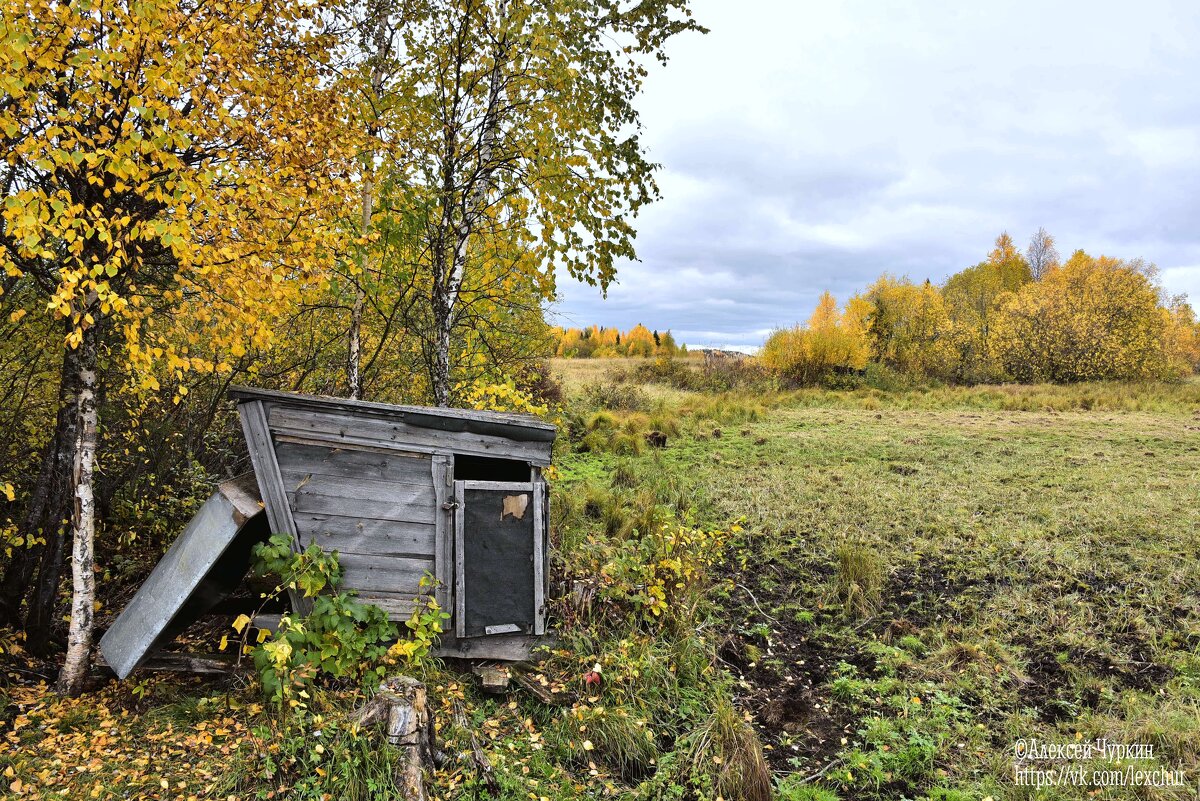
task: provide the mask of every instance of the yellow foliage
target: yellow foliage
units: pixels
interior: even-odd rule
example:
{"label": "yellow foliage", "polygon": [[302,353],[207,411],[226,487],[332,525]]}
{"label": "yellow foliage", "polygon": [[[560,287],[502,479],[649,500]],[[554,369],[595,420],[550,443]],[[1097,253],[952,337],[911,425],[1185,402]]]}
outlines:
{"label": "yellow foliage", "polygon": [[547,406],[537,403],[532,396],[516,387],[511,379],[501,383],[477,382],[465,388],[459,388],[467,406],[481,410],[525,413],[537,416],[545,416],[549,411]]}
{"label": "yellow foliage", "polygon": [[651,330],[639,323],[625,333],[615,328],[605,328],[594,326],[585,329],[565,328],[552,328],[551,333],[557,343],[555,350],[558,356],[569,358],[610,358],[622,356],[641,357],[663,356],[670,357],[682,352],[670,331],[661,333]]}
{"label": "yellow foliage", "polygon": [[327,207],[342,195],[330,176],[353,145],[336,123],[339,98],[320,88],[324,37],[312,34],[318,10],[309,4],[262,5],[248,2],[201,4],[189,10],[170,0],[105,5],[18,0],[7,5],[0,40],[0,88],[10,101],[0,105],[0,143],[9,163],[28,177],[4,198],[0,267],[9,277],[32,277],[47,290],[47,308],[67,323],[66,346],[78,347],[84,330],[109,319],[124,336],[125,355],[136,389],[153,392],[161,385],[156,370],[177,382],[186,371],[229,371],[224,354],[268,346],[274,341],[274,320],[324,267],[333,233]]}
{"label": "yellow foliage", "polygon": [[951,323],[941,292],[928,281],[917,285],[907,278],[898,279],[885,274],[867,289],[866,298],[871,304],[868,333],[874,360],[912,376],[937,378],[950,374],[954,363],[954,350],[951,337]]}
{"label": "yellow foliage", "polygon": [[1032,273],[1024,257],[1017,252],[1008,233],[1003,233],[997,240],[996,245],[986,261],[955,274],[948,279],[942,290],[946,308],[951,324],[950,337],[957,352],[954,377],[966,381],[994,380],[999,377],[999,368],[988,348],[990,329],[998,307],[1007,293],[1014,292],[1032,280]]}
{"label": "yellow foliage", "polygon": [[1200,325],[1191,306],[1181,298],[1175,298],[1168,307],[1160,310],[1164,318],[1164,348],[1167,361],[1167,374],[1174,376],[1184,376],[1193,374],[1200,369]]}
{"label": "yellow foliage", "polygon": [[[1079,250],[1063,265],[1049,270],[1039,282],[1027,284],[1002,303],[992,332],[991,345],[1012,378],[1022,381],[1072,382],[1094,380],[1159,379],[1177,377],[1180,364],[1173,365],[1166,346],[1170,314],[1165,314],[1148,270],[1140,265],[1106,257],[1094,258]],[[1176,354],[1188,348],[1180,326],[1175,343]]]}
{"label": "yellow foliage", "polygon": [[638,324],[631,329],[622,339],[626,355],[638,357],[648,357],[654,354],[656,347],[653,335],[644,325]]}
{"label": "yellow foliage", "polygon": [[763,365],[790,382],[801,385],[812,384],[835,373],[863,369],[870,354],[864,321],[866,313],[863,300],[857,296],[848,303],[845,312],[839,312],[835,299],[830,293],[824,292],[807,325],[778,330],[772,334],[764,345],[759,357]]}

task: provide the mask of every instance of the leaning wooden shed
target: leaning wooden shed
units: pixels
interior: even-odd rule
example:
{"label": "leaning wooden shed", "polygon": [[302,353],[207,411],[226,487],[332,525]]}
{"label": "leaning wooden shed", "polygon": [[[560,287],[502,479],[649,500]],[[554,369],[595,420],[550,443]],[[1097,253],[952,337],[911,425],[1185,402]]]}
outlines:
{"label": "leaning wooden shed", "polygon": [[545,629],[548,494],[541,470],[549,465],[556,428],[528,415],[441,408],[400,406],[247,388],[233,388],[263,512],[246,514],[247,482],[221,488],[186,529],[100,643],[105,659],[123,677],[194,618],[212,608],[244,576],[249,548],[271,531],[289,534],[297,551],[313,543],[340,554],[344,587],[384,609],[395,621],[409,618],[417,598],[432,591],[421,583],[425,575],[435,579],[432,592],[451,618],[439,652],[443,655],[490,659],[524,659]]}

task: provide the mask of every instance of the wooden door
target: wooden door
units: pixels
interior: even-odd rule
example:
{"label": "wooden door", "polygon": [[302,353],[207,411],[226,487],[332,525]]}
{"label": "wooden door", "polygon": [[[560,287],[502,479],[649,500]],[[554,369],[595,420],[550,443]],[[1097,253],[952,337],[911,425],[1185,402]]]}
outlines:
{"label": "wooden door", "polygon": [[540,482],[455,481],[455,633],[459,638],[511,634],[544,634],[544,568],[545,540],[544,485]]}

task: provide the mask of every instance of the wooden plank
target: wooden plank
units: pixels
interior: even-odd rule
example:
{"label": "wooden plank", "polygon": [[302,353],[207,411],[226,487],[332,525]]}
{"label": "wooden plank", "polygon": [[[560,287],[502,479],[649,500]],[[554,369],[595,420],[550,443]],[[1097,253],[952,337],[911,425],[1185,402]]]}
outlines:
{"label": "wooden plank", "polygon": [[273,532],[290,534],[298,547],[297,534],[268,426],[268,414],[261,401],[253,401],[239,405],[238,410],[255,475]]}
{"label": "wooden plank", "polygon": [[[363,603],[367,603],[377,606],[387,613],[390,619],[394,621],[405,621],[409,619],[416,605],[414,598],[378,593],[371,594],[357,594],[356,599]],[[256,628],[265,628],[275,632],[279,629],[281,614],[258,614],[252,620],[251,625]]]}
{"label": "wooden plank", "polygon": [[544,485],[539,478],[533,485],[533,575],[534,609],[533,632],[536,635],[544,634],[545,629],[544,610],[545,601],[544,597],[543,556],[544,539],[543,490]]}
{"label": "wooden plank", "polygon": [[355,590],[364,595],[373,595],[379,593],[396,594],[407,597],[414,597],[421,592],[420,581],[423,576],[434,569],[433,559],[426,557],[407,557],[370,554],[340,553],[340,562],[343,572],[342,588]]}
{"label": "wooden plank", "polygon": [[551,444],[514,441],[500,437],[476,434],[471,432],[441,431],[415,427],[399,420],[363,415],[349,416],[310,409],[279,406],[271,410],[270,424],[272,429],[284,434],[312,437],[317,434],[332,442],[376,444],[389,444],[397,447],[414,446],[504,458],[548,460]]}
{"label": "wooden plank", "polygon": [[253,616],[250,626],[254,628],[266,629],[274,633],[278,631],[282,616],[280,613],[260,613]]}
{"label": "wooden plank", "polygon": [[501,664],[476,664],[472,666],[472,672],[479,677],[483,691],[490,694],[502,694],[507,691],[510,679],[510,673],[508,668]]}
{"label": "wooden plank", "polygon": [[[289,535],[297,552],[301,550],[298,534],[286,494],[268,424],[268,412],[261,399],[238,403],[238,410],[251,461],[272,532]],[[289,589],[288,593],[293,609],[300,614],[306,614],[311,608],[311,600],[297,590]]]}
{"label": "wooden plank", "polygon": [[239,523],[243,523],[264,509],[256,477],[253,472],[248,472],[227,481],[218,483],[218,489],[231,503],[235,510],[235,514],[241,517]]}
{"label": "wooden plank", "polygon": [[508,482],[471,480],[462,482],[466,490],[488,490],[501,491],[515,493],[529,493],[532,487],[531,483],[525,482]]}
{"label": "wooden plank", "polygon": [[277,447],[282,444],[299,445],[334,450],[340,450],[387,455],[398,455],[416,458],[427,458],[437,453],[444,453],[445,449],[431,448],[409,445],[383,444],[364,441],[349,444],[343,441],[333,442],[323,435],[307,436],[303,434],[282,432],[273,430],[273,439]]}
{"label": "wooden plank", "polygon": [[240,401],[254,401],[283,402],[295,406],[354,413],[371,413],[411,420],[412,424],[427,427],[448,428],[460,423],[465,424],[477,423],[514,429],[509,436],[538,438],[542,441],[552,440],[556,430],[554,426],[528,414],[455,408],[405,406],[379,403],[234,386],[228,392],[229,396]]}
{"label": "wooden plank", "polygon": [[[367,479],[355,479],[338,476],[328,476],[317,474],[307,474],[301,477],[294,475],[286,477],[285,486],[289,495],[323,495],[345,499],[429,506],[433,506],[435,495],[429,473],[429,463],[425,460],[423,475],[410,481],[394,481],[390,482]],[[432,516],[427,519],[432,523]]]}
{"label": "wooden plank", "polygon": [[371,451],[324,445],[307,445],[290,442],[276,442],[276,452],[281,471],[286,479],[301,478],[310,474],[337,476],[358,480],[365,479],[390,482],[419,482],[429,477],[429,456],[422,454],[405,455],[394,451]]}
{"label": "wooden plank", "polygon": [[483,659],[519,662],[542,658],[540,648],[553,646],[553,639],[528,635],[496,635],[485,637],[475,637],[463,639],[446,638],[433,651],[434,655],[443,658]]}
{"label": "wooden plank", "polygon": [[361,602],[375,605],[384,610],[392,621],[405,621],[410,618],[416,605],[414,598],[389,595],[379,593],[373,594],[361,594],[357,597]]}
{"label": "wooden plank", "polygon": [[[101,651],[119,677],[124,678],[149,655],[220,598],[222,593],[246,572],[250,546],[264,535],[261,516],[247,521],[235,505],[221,492],[216,492],[201,508],[174,542],[100,641]],[[208,577],[227,552],[226,564],[215,579]],[[230,559],[241,564],[229,564]]]}
{"label": "wooden plank", "polygon": [[454,515],[455,532],[454,543],[454,593],[455,599],[454,620],[454,631],[459,638],[464,637],[466,621],[465,606],[466,599],[465,572],[463,556],[465,547],[464,524],[464,505],[465,481],[454,481],[454,502],[455,506]]}
{"label": "wooden plank", "polygon": [[311,491],[307,487],[299,492],[287,494],[288,501],[296,513],[339,515],[349,517],[357,517],[364,520],[395,521],[434,524],[434,503],[432,487],[422,488],[428,496],[415,498],[412,502],[407,502],[388,499],[372,500],[346,497],[342,495]]}
{"label": "wooden plank", "polygon": [[302,544],[306,546],[316,541],[323,549],[362,553],[397,554],[417,554],[435,558],[436,550],[435,526],[431,523],[381,520],[367,520],[357,517],[317,513],[297,512],[294,516]]}
{"label": "wooden plank", "polygon": [[454,452],[493,457],[516,459],[544,464],[549,462],[551,443],[522,442],[468,432],[440,431],[412,426],[400,420],[366,415],[350,416],[307,408],[299,408],[280,405],[270,409],[270,429],[281,435],[307,438],[350,446],[361,445],[398,448],[413,447],[427,448],[442,452]]}
{"label": "wooden plank", "polygon": [[431,472],[435,494],[435,525],[434,532],[435,566],[434,573],[437,584],[434,596],[441,608],[454,614],[450,608],[451,592],[451,583],[453,579],[452,561],[453,547],[452,538],[453,508],[450,503],[453,496],[452,478],[453,474],[453,456],[437,455],[431,459]]}
{"label": "wooden plank", "polygon": [[[147,658],[137,669],[160,672],[177,672],[199,674],[225,674],[246,672],[253,666],[248,660],[240,662],[233,656],[218,654],[189,654],[174,652],[163,652]],[[114,672],[118,671],[101,656],[97,660],[99,666],[107,667]]]}

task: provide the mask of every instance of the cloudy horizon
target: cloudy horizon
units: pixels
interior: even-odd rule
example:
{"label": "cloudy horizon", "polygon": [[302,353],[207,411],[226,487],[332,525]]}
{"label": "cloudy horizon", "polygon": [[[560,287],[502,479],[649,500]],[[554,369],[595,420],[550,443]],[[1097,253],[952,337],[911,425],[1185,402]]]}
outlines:
{"label": "cloudy horizon", "polygon": [[1193,86],[1200,69],[1200,9],[1179,2],[1038,4],[1024,0],[992,8],[927,0],[889,5],[857,0],[816,5],[755,0],[736,4],[695,0],[695,16],[711,33],[686,35],[672,43],[670,65],[653,71],[639,104],[651,159],[660,163],[662,198],[638,219],[640,263],[623,262],[605,300],[598,289],[562,278],[553,316],[558,324],[666,328],[689,345],[753,347],[772,329],[806,319],[824,289],[843,300],[885,272],[936,281],[982,260],[1003,229],[1022,247],[1040,225],[1053,234],[1064,258],[1076,249],[1155,262],[1167,290],[1200,299],[1200,207],[1190,190],[1200,175],[1200,98]]}

